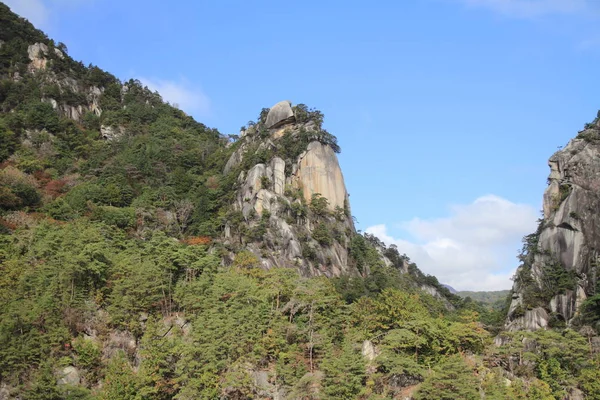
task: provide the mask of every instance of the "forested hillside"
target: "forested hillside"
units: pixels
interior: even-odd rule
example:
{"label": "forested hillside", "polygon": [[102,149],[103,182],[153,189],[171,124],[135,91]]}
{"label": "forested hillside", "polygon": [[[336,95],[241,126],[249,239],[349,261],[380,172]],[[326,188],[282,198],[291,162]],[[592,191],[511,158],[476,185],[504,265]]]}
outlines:
{"label": "forested hillside", "polygon": [[134,80],[123,82],[98,67],[71,60],[64,44],[54,42],[0,2],[0,399],[398,399],[506,399],[600,398],[597,337],[594,329],[500,333],[494,346],[493,336],[500,332],[504,317],[476,302],[453,295],[433,277],[423,274],[409,258],[371,235],[356,233],[340,172],[325,184],[304,173],[324,153],[328,160],[321,168],[336,169],[337,138],[321,128],[323,114],[303,105],[282,104],[284,115],[279,120],[266,108],[244,128],[242,137],[226,136],[198,122]]}

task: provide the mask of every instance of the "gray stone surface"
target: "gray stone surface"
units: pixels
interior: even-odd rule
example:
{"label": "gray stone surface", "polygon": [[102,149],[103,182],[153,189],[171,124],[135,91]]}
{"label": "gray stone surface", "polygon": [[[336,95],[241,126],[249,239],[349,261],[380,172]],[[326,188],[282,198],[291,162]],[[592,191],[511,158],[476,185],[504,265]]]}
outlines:
{"label": "gray stone surface", "polygon": [[313,194],[318,193],[328,199],[330,209],[332,210],[336,207],[344,208],[345,203],[348,197],[342,172],[335,152],[328,146],[316,141],[309,144],[306,152],[301,155],[298,161],[298,168],[297,172],[293,178],[295,185],[303,190],[305,200],[309,203]]}
{"label": "gray stone surface", "polygon": [[[225,225],[225,238],[231,243],[241,243],[258,257],[263,268],[284,267],[296,268],[305,276],[323,275],[328,276],[338,276],[345,273],[358,274],[356,268],[349,262],[347,230],[355,231],[351,218],[345,218],[342,222],[330,216],[330,226],[336,226],[338,240],[329,245],[323,246],[310,236],[318,223],[304,216],[295,216],[291,210],[295,208],[307,208],[306,200],[310,201],[311,194],[317,192],[328,198],[332,210],[338,205],[343,208],[347,194],[336,154],[329,147],[318,142],[313,142],[296,160],[285,160],[276,155],[267,162],[257,164],[246,170],[240,172],[234,208],[242,213],[247,232],[262,224],[266,231],[260,242],[247,242],[252,236],[242,234],[229,224]],[[247,151],[265,152],[274,149],[277,139],[272,136],[266,137],[248,133],[240,139],[239,148],[230,158],[224,170],[229,172],[239,165],[244,158],[251,155]],[[287,187],[301,189],[304,202],[285,192]],[[296,134],[303,126],[288,121],[284,129],[289,129],[292,134]],[[312,249],[314,254],[310,257],[306,256],[307,249]],[[266,222],[262,217],[267,210],[269,217]]]}
{"label": "gray stone surface", "polygon": [[291,106],[291,102],[286,100],[287,101],[282,101],[274,105],[270,110],[268,114],[265,122],[265,126],[269,129],[277,128],[287,123],[293,123],[295,120],[294,114]]}
{"label": "gray stone surface", "polygon": [[42,70],[46,68],[47,61],[46,56],[48,52],[48,46],[42,43],[35,43],[35,44],[28,46],[28,56],[31,61],[30,66],[30,70],[34,71],[37,70]]}
{"label": "gray stone surface", "polygon": [[111,141],[119,138],[123,136],[124,134],[124,129],[121,127],[117,127],[111,126],[101,125],[100,132],[101,130],[101,136],[106,140]]}
{"label": "gray stone surface", "polygon": [[271,166],[273,173],[273,190],[276,195],[283,195],[285,187],[285,161],[278,157],[275,157],[271,162]]}
{"label": "gray stone surface", "polygon": [[12,396],[11,398],[11,388],[7,385],[3,383],[0,383],[0,400],[9,400],[13,398]]}
{"label": "gray stone surface", "polygon": [[585,394],[580,390],[576,388],[571,388],[569,391],[565,400],[585,400],[586,398]]}
{"label": "gray stone surface", "polygon": [[505,328],[510,331],[523,330],[529,330],[531,331],[540,329],[544,329],[548,327],[549,316],[546,310],[542,307],[538,307],[531,310],[527,310],[523,316],[516,318],[512,320],[507,324]]}
{"label": "gray stone surface", "polygon": [[[598,274],[597,268],[598,254],[597,243],[600,243],[600,157],[600,127],[598,121],[590,126],[550,158],[548,163],[550,170],[547,187],[543,197],[544,225],[539,237],[538,252],[533,258],[531,274],[538,286],[544,291],[544,268],[548,263],[558,261],[563,268],[574,272],[577,278],[576,286],[562,294],[556,295],[542,308],[560,315],[569,325],[577,314],[577,309],[589,294],[594,293]],[[541,327],[541,320],[514,318],[512,314],[523,302],[522,289],[516,280],[513,288],[514,294],[506,324],[513,329],[519,329],[519,324],[523,322],[522,329],[531,329],[537,326]]]}
{"label": "gray stone surface", "polygon": [[369,362],[373,361],[376,357],[376,352],[375,348],[373,344],[370,340],[365,340],[362,345],[362,349],[361,350],[363,357],[369,361]]}
{"label": "gray stone surface", "polygon": [[81,384],[81,376],[79,371],[76,367],[72,366],[67,366],[62,369],[59,374],[58,380],[58,384],[75,386]]}

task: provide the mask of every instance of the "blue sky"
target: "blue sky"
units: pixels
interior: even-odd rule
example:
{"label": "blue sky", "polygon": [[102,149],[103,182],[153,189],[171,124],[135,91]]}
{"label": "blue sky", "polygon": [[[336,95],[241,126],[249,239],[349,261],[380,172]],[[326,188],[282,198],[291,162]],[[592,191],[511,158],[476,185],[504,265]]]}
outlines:
{"label": "blue sky", "polygon": [[123,79],[138,78],[205,124],[233,134],[249,120],[256,118],[260,110],[284,99],[313,106],[325,112],[325,127],[337,136],[342,148],[340,161],[359,227],[398,245],[426,272],[459,289],[483,290],[509,288],[521,237],[534,229],[546,183],[548,157],[594,118],[599,107],[598,94],[600,47],[600,3],[593,0],[513,0],[299,1],[176,1],[50,0],[9,0],[8,5],[47,32],[53,39],[67,43],[71,57],[99,66]]}

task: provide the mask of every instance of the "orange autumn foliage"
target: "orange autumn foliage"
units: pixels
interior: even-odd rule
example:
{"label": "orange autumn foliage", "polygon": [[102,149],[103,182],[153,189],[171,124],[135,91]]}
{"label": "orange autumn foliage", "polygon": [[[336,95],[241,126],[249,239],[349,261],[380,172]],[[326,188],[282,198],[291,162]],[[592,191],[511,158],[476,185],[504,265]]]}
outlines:
{"label": "orange autumn foliage", "polygon": [[185,243],[189,245],[207,245],[211,243],[211,238],[206,236],[199,236],[197,237],[191,237],[184,240]]}

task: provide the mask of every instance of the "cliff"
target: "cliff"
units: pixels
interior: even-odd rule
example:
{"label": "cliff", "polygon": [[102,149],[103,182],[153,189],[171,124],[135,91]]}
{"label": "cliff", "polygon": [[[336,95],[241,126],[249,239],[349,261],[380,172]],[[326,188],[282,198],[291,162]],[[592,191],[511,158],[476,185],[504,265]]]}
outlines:
{"label": "cliff", "polygon": [[[0,399],[182,398],[353,398],[362,393],[401,393],[425,379],[432,360],[465,351],[479,351],[487,334],[474,323],[449,318],[462,303],[433,277],[422,274],[398,249],[355,231],[346,186],[336,154],[340,152],[337,139],[322,127],[323,113],[285,101],[263,111],[237,137],[224,135],[198,122],[134,80],[122,82],[102,69],[72,60],[63,44],[57,44],[0,2]],[[372,347],[367,363],[359,349]],[[414,337],[428,337],[413,348]]]}
{"label": "cliff", "polygon": [[228,220],[225,229],[226,244],[235,249],[236,245],[243,246],[260,258],[263,268],[290,267],[299,268],[303,275],[312,276],[317,275],[336,276],[349,273],[355,275],[364,271],[359,271],[349,258],[348,246],[355,230],[350,211],[348,195],[343,176],[336,154],[339,149],[336,138],[322,128],[322,114],[301,104],[293,107],[289,101],[281,101],[268,110],[264,109],[258,122],[253,123],[242,131],[235,150],[226,164],[224,173],[237,175],[237,184],[233,206],[234,211]]}
{"label": "cliff", "polygon": [[550,174],[543,198],[543,217],[536,233],[526,237],[521,266],[517,270],[512,291],[512,299],[505,327],[510,330],[526,329],[531,330],[555,326],[580,324],[579,309],[586,299],[597,294],[598,271],[597,264],[600,239],[600,219],[598,212],[600,205],[600,123],[598,118],[549,159]]}

